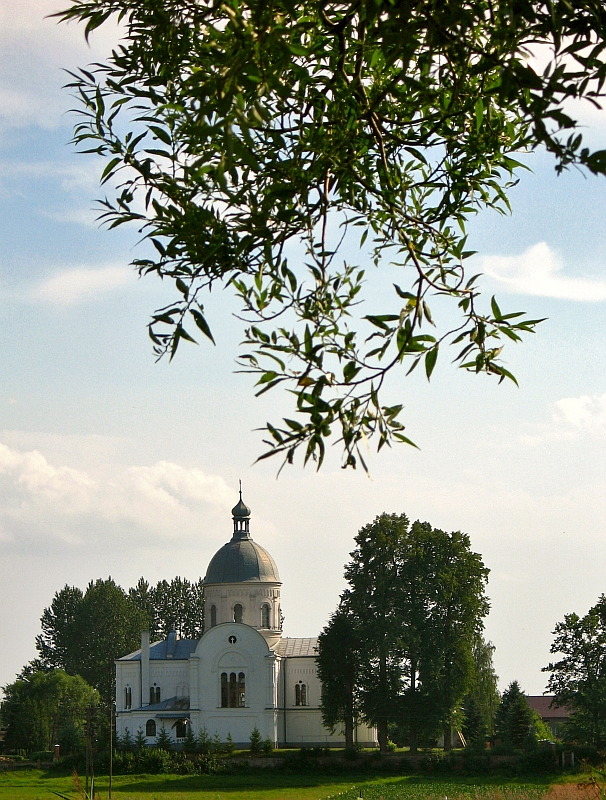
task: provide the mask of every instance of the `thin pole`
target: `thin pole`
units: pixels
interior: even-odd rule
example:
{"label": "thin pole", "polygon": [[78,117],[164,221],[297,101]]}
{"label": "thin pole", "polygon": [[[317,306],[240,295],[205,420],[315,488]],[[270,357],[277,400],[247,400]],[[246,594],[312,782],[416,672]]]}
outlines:
{"label": "thin pole", "polygon": [[110,742],[109,765],[109,791],[108,796],[109,800],[112,800],[112,789],[113,767],[113,735],[114,703],[113,698],[110,703]]}

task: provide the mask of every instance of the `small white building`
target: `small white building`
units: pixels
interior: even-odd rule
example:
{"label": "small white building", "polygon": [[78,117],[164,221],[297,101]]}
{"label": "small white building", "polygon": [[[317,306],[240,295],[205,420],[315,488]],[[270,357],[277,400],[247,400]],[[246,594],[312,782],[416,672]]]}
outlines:
{"label": "small white building", "polygon": [[[344,746],[343,732],[331,733],[323,726],[320,709],[321,687],[316,668],[317,638],[282,638],[282,618],[280,606],[280,581],[277,567],[270,554],[250,538],[250,510],[240,499],[233,511],[233,538],[217,552],[209,564],[204,582],[205,608],[205,632],[199,640],[179,639],[173,631],[166,640],[150,644],[149,632],[142,632],[141,649],[116,661],[116,723],[118,735],[124,736],[127,729],[134,738],[141,729],[151,746],[163,726],[176,743],[185,738],[188,724],[196,737],[204,727],[211,738],[217,733],[223,742],[230,733],[235,746],[248,747],[251,733],[256,725],[263,739],[269,739],[277,746]],[[375,731],[362,724],[356,731],[357,741],[364,746],[375,746]]]}

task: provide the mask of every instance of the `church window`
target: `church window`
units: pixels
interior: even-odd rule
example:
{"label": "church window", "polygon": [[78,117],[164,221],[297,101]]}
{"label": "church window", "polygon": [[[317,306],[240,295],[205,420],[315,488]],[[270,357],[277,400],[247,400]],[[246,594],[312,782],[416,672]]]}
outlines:
{"label": "church window", "polygon": [[161,692],[160,688],[155,685],[150,688],[150,704],[152,705],[157,704],[161,702]]}
{"label": "church window", "polygon": [[307,686],[300,680],[299,683],[295,685],[295,706],[308,706],[307,695]]}
{"label": "church window", "polygon": [[244,673],[240,672],[238,676],[238,707],[245,707],[245,677]]}
{"label": "church window", "polygon": [[211,619],[211,627],[215,627],[217,624],[217,610],[215,605],[213,605],[212,604],[210,613]]}
{"label": "church window", "polygon": [[270,628],[270,608],[269,604],[263,604],[262,609],[262,617],[261,626],[264,628]]}
{"label": "church window", "polygon": [[228,686],[227,673],[221,673],[221,707],[225,708],[230,706],[229,705]]}
{"label": "church window", "polygon": [[177,739],[184,739],[187,735],[187,720],[178,720],[175,724],[175,734]]}
{"label": "church window", "polygon": [[241,672],[237,674],[233,672],[228,675],[226,672],[221,674],[221,708],[230,708],[245,707],[245,674]]}
{"label": "church window", "polygon": [[146,721],[146,737],[156,737],[156,724],[155,720],[151,719]]}
{"label": "church window", "polygon": [[126,686],[124,692],[125,694],[124,707],[126,710],[131,709],[132,705],[132,691],[130,686]]}
{"label": "church window", "polygon": [[231,708],[238,707],[237,678],[236,673],[231,673],[229,683],[229,707]]}
{"label": "church window", "polygon": [[235,604],[233,611],[233,616],[234,622],[238,623],[242,623],[243,619],[243,608],[241,604]]}

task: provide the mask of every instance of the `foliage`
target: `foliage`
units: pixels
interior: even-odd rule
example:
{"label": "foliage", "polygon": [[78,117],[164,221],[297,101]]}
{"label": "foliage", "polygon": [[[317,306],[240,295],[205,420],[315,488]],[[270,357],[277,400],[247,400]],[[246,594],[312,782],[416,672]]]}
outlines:
{"label": "foliage", "polygon": [[200,755],[192,755],[175,752],[169,752],[164,749],[154,749],[148,748],[138,753],[117,753],[114,759],[114,771],[116,775],[148,773],[156,775],[161,774],[175,774],[188,775],[203,774],[208,775],[224,771],[225,767],[215,755],[208,754]]}
{"label": "foliage", "polygon": [[496,714],[495,723],[495,730],[497,737],[517,748],[533,747],[539,739],[549,738],[551,734],[549,730],[529,704],[517,681],[513,681],[502,695],[501,702]]}
{"label": "foliage", "polygon": [[472,694],[468,693],[464,699],[463,704],[463,708],[464,720],[462,728],[462,732],[468,745],[476,745],[483,748],[488,735],[488,731],[478,702]]}
{"label": "foliage", "polygon": [[356,619],[342,604],[331,617],[328,624],[318,636],[317,674],[322,684],[321,708],[323,723],[326,728],[334,733],[338,726],[343,725],[345,736],[345,748],[352,748],[354,743],[354,723],[359,704],[357,695],[360,655],[360,637],[356,630]]}
{"label": "foliage", "polygon": [[482,636],[478,635],[474,640],[472,649],[473,665],[473,671],[471,684],[467,699],[467,704],[470,709],[472,704],[481,716],[481,726],[485,729],[488,736],[492,736],[494,729],[494,717],[500,702],[500,695],[498,691],[498,680],[493,663],[494,645],[490,642],[486,642]]}
{"label": "foliage", "polygon": [[358,532],[351,562],[346,567],[345,576],[351,586],[342,594],[342,605],[355,617],[360,638],[360,659],[359,694],[362,713],[367,720],[377,725],[381,750],[386,751],[388,723],[395,722],[407,728],[411,749],[416,750],[418,738],[441,725],[448,726],[470,684],[473,670],[472,644],[482,627],[482,619],[489,612],[484,590],[488,573],[479,555],[471,551],[469,537],[458,532],[446,533],[418,521],[410,525],[407,515],[383,514]]}
{"label": "foliage", "polygon": [[186,728],[186,734],[185,738],[183,742],[183,751],[188,754],[195,753],[197,749],[196,737],[195,737],[193,732],[192,725],[188,724]]}
{"label": "foliage", "polygon": [[228,755],[232,755],[235,750],[235,746],[230,732],[228,732],[224,748],[224,752]]}
{"label": "foliage", "polygon": [[124,734],[121,738],[119,742],[119,749],[128,752],[132,752],[134,749],[134,741],[131,733],[128,727],[125,727]]}
{"label": "foliage", "polygon": [[71,675],[80,674],[99,691],[105,704],[109,704],[113,696],[114,660],[139,647],[141,630],[149,629],[152,641],[164,637],[172,630],[176,630],[179,636],[198,638],[203,634],[204,609],[202,591],[202,581],[193,582],[177,577],[170,582],[162,581],[152,587],[142,578],[127,593],[110,578],[106,581],[99,579],[89,584],[85,593],[76,587],[66,586],[55,594],[50,606],[44,610],[41,619],[42,632],[36,639],[36,648],[40,657],[23,670],[24,677],[37,669],[61,668]]}
{"label": "foliage", "polygon": [[560,660],[549,664],[544,670],[550,672],[548,687],[555,695],[555,702],[560,705],[568,705],[574,713],[567,724],[564,734],[569,740],[602,748],[606,747],[606,595],[601,595],[596,605],[592,607],[583,618],[574,613],[566,615],[564,621],[557,624],[554,631],[554,639],[550,653],[562,655]]}
{"label": "foliage", "polygon": [[31,751],[52,750],[55,744],[59,743],[66,754],[81,748],[86,711],[90,705],[99,702],[98,693],[80,677],[67,675],[63,670],[56,669],[46,672],[35,672],[25,678],[20,678],[3,688],[4,700],[2,704],[3,716],[7,728],[5,743],[8,748]]}
{"label": "foliage", "polygon": [[259,730],[257,726],[255,725],[251,733],[249,738],[250,746],[249,750],[251,755],[258,755],[262,753],[263,747],[263,741]]}
{"label": "foliage", "polygon": [[36,647],[40,655],[41,666],[45,669],[59,667],[71,675],[81,675],[89,684],[97,689],[106,705],[112,701],[115,666],[114,660],[137,648],[140,641],[140,633],[148,624],[147,618],[128,597],[122,588],[110,578],[106,580],[99,579],[88,584],[85,594],[75,587],[66,586],[56,593],[50,607],[44,610],[41,620],[42,634],[36,638]]}
{"label": "foliage", "polygon": [[268,736],[263,742],[263,751],[264,755],[269,756],[273,755],[274,747],[274,743]]}
{"label": "foliage", "polygon": [[134,588],[129,589],[128,595],[146,615],[149,620],[150,634],[152,641],[164,638],[173,630],[182,638],[199,639],[204,631],[204,603],[202,587],[202,579],[192,582],[178,576],[169,582],[164,579],[152,587],[142,576]]}
{"label": "foliage", "polygon": [[196,751],[201,754],[209,754],[212,749],[212,740],[205,726],[199,729],[198,734],[196,738]]}
{"label": "foliage", "polygon": [[173,747],[173,743],[171,739],[169,734],[164,725],[162,725],[158,733],[154,744],[155,748],[159,750],[170,751]]}
{"label": "foliage", "polygon": [[147,740],[143,730],[141,727],[139,727],[136,734],[134,742],[134,748],[135,752],[140,752],[147,747]]}
{"label": "foliage", "polygon": [[[321,465],[328,436],[339,433],[347,466],[365,465],[359,446],[375,435],[379,448],[394,441],[408,442],[399,418],[402,406],[384,400],[386,377],[399,366],[411,371],[421,362],[429,379],[446,343],[457,345],[455,360],[466,370],[513,378],[498,359],[504,342],[533,330],[537,321],[481,301],[476,277],[467,273],[466,221],[481,208],[508,210],[507,192],[522,169],[517,155],[542,146],[554,154],[557,171],[575,164],[595,173],[606,172],[606,152],[588,150],[564,101],[574,97],[596,105],[603,89],[606,10],[598,0],[525,0],[459,0],[397,4],[384,0],[327,4],[304,0],[193,2],[184,0],[69,0],[59,19],[85,22],[87,35],[115,14],[124,27],[125,37],[106,62],[72,74],[80,118],[73,138],[82,150],[104,157],[103,185],[117,185],[102,202],[102,220],[111,227],[134,222],[151,247],[134,264],[142,274],[154,274],[175,282],[175,300],[152,316],[150,332],[157,355],[174,355],[181,340],[193,341],[192,328],[214,342],[202,301],[214,285],[229,286],[236,294],[245,331],[240,363],[257,378],[258,394],[279,385],[293,392],[296,417],[267,427],[267,455],[280,453],[291,463],[298,448]],[[359,311],[366,266],[382,266],[376,280],[392,285],[386,306]],[[429,304],[435,295],[450,301],[459,319],[438,329]],[[536,70],[530,54],[540,51],[545,69]]]}
{"label": "foliage", "polygon": [[219,754],[223,752],[223,743],[217,730],[212,739],[212,752],[215,754]]}

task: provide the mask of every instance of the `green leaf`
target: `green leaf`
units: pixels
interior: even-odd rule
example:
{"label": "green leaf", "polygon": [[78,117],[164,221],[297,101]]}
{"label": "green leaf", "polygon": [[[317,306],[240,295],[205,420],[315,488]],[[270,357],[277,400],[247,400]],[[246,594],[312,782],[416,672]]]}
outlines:
{"label": "green leaf", "polygon": [[428,351],[425,357],[425,368],[427,379],[429,380],[434,369],[437,360],[438,354],[438,347],[437,343],[435,346]]}

